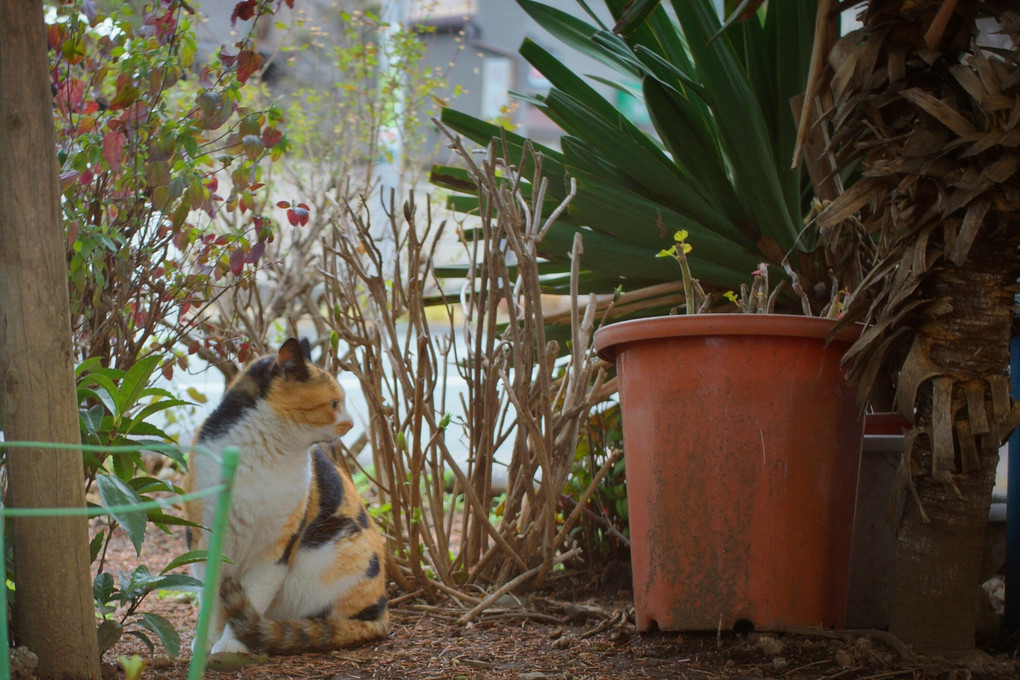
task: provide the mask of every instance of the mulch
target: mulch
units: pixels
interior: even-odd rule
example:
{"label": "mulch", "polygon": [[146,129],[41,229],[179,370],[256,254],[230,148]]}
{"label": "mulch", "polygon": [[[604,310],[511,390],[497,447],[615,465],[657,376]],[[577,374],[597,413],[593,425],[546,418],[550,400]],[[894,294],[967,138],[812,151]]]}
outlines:
{"label": "mulch", "polygon": [[[1005,680],[1020,677],[1020,636],[1004,635],[988,642],[970,658],[954,661],[921,658],[903,659],[902,648],[886,634],[807,629],[794,633],[737,635],[731,632],[688,634],[670,632],[636,633],[626,569],[618,569],[599,574],[571,571],[555,576],[541,591],[517,598],[508,596],[472,623],[458,623],[465,610],[454,603],[436,606],[411,598],[399,598],[392,610],[391,632],[385,639],[360,647],[329,653],[270,658],[232,670],[206,672],[206,678],[266,680],[346,680],[358,678],[445,679],[453,680],[483,678],[520,680],[630,678],[705,680],[772,678],[779,680],[877,680],[894,677],[912,680]],[[183,680],[187,677],[191,642],[198,609],[192,597],[151,595],[140,608],[171,619],[182,636],[182,654],[172,661],[158,644],[153,654],[137,639],[126,636],[104,655],[104,676],[109,680],[126,678],[116,660],[137,654],[148,661],[142,677],[149,680]],[[156,572],[185,549],[182,531],[169,536],[151,528],[140,558],[124,536],[115,536],[107,562],[108,572],[129,571],[141,562]]]}

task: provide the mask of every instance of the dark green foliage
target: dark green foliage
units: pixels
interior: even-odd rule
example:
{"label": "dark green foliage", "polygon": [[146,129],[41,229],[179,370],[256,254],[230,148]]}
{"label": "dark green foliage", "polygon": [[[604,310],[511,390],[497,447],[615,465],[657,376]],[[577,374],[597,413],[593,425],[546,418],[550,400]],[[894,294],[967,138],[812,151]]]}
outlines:
{"label": "dark green foliage", "polygon": [[[629,528],[625,466],[623,456],[618,456],[592,495],[587,500],[577,527],[571,531],[571,541],[581,546],[590,563],[603,564],[613,560],[629,560]],[[612,451],[623,449],[620,408],[618,403],[602,403],[589,417],[579,437],[574,466],[564,489],[564,495],[576,504],[590,485],[598,472],[610,458]],[[574,507],[567,507],[565,512],[570,513]]]}
{"label": "dark green foliage", "polygon": [[[710,0],[678,0],[668,3],[604,0],[614,19],[623,25],[622,34],[533,0],[517,0],[522,9],[566,46],[616,70],[615,88],[639,100],[650,115],[652,131],[633,122],[593,87],[593,81],[577,74],[541,45],[526,39],[519,53],[553,85],[546,95],[528,99],[563,130],[560,152],[539,146],[548,183],[546,212],[567,194],[571,177],[577,181],[577,195],[540,245],[539,255],[562,271],[574,232],[583,233],[582,290],[608,293],[679,281],[680,272],[673,261],[655,259],[655,254],[672,244],[672,233],[686,229],[694,248],[690,261],[693,274],[708,291],[735,290],[763,261],[775,267],[775,281],[785,277],[780,265],[787,258],[809,288],[816,280],[828,282],[826,264],[815,254],[815,232],[804,225],[811,193],[805,172],[790,168],[796,133],[789,98],[803,92],[810,52],[816,3],[810,0],[769,3],[767,10],[720,33],[721,22]],[[520,162],[524,139],[454,110],[443,109],[442,122],[479,145],[499,139],[512,163]],[[465,213],[479,208],[466,175],[450,167],[435,167],[432,182],[458,192],[449,203]],[[567,276],[553,272],[542,279],[547,292],[565,293]],[[644,307],[642,314],[660,313],[679,302],[675,290],[661,305]]]}

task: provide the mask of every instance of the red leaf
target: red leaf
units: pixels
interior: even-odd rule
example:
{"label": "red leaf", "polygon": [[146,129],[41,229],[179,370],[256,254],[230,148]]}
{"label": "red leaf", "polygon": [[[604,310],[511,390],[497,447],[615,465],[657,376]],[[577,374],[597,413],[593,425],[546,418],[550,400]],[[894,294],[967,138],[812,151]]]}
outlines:
{"label": "red leaf", "polygon": [[205,182],[205,186],[212,192],[215,193],[218,188],[218,179],[214,176]]}
{"label": "red leaf", "polygon": [[78,179],[79,184],[83,185],[88,185],[93,181],[94,175],[91,169],[86,169],[79,174]]}
{"label": "red leaf", "polygon": [[107,132],[103,138],[103,144],[102,155],[112,171],[116,173],[120,170],[123,153],[123,147],[126,141],[125,135],[120,132]]}
{"label": "red leaf", "polygon": [[262,137],[263,143],[266,148],[271,148],[281,141],[283,132],[275,129],[266,128],[263,132]]}
{"label": "red leaf", "polygon": [[51,50],[58,50],[61,46],[65,39],[64,37],[65,33],[63,25],[55,24],[47,25],[48,45]]}
{"label": "red leaf", "polygon": [[266,244],[264,241],[259,241],[253,246],[245,257],[243,262],[250,264],[256,264],[265,252]]}
{"label": "red leaf", "polygon": [[172,380],[174,372],[174,367],[172,361],[171,363],[167,363],[162,366],[162,373],[164,377],[168,380]]}
{"label": "red leaf", "polygon": [[70,79],[62,82],[58,85],[55,99],[58,107],[62,112],[77,111],[81,105],[84,93],[84,86],[81,80],[75,79]]}
{"label": "red leaf", "polygon": [[277,202],[276,206],[279,208],[284,209],[290,208],[291,204],[287,201],[282,200]]}
{"label": "red leaf", "polygon": [[237,20],[245,21],[253,17],[257,8],[257,4],[256,0],[244,0],[236,4],[231,15],[231,25],[233,28],[236,24]]}
{"label": "red leaf", "polygon": [[291,222],[293,224],[302,226],[306,225],[309,219],[309,211],[307,207],[303,207],[299,206],[288,211],[288,218],[290,218],[290,213],[293,212],[296,220]]}
{"label": "red leaf", "polygon": [[284,0],[289,9],[293,9],[294,7],[294,0]]}
{"label": "red leaf", "polygon": [[245,255],[242,249],[238,248],[233,251],[229,259],[230,270],[235,276],[239,275],[243,269],[245,259]]}
{"label": "red leaf", "polygon": [[239,83],[244,84],[251,75],[257,71],[263,58],[256,52],[252,50],[244,50],[238,55],[237,76]]}
{"label": "red leaf", "polygon": [[249,342],[243,342],[240,347],[238,353],[238,359],[242,364],[246,362],[249,357],[251,352],[251,347]]}

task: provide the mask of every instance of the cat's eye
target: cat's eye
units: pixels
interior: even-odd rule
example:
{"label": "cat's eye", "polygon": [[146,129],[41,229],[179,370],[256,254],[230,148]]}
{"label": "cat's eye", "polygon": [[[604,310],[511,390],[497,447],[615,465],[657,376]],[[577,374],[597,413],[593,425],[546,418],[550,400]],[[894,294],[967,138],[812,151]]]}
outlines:
{"label": "cat's eye", "polygon": [[334,410],[337,409],[338,405],[339,405],[339,401],[338,399],[334,399],[332,402],[332,407]]}

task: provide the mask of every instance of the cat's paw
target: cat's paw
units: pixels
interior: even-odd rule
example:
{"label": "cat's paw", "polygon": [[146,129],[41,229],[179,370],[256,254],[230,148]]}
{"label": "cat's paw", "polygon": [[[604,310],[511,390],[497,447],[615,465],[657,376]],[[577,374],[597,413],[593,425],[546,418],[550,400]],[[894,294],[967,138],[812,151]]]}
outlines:
{"label": "cat's paw", "polygon": [[233,653],[247,654],[251,652],[245,643],[235,638],[222,638],[213,645],[211,652],[212,654]]}

